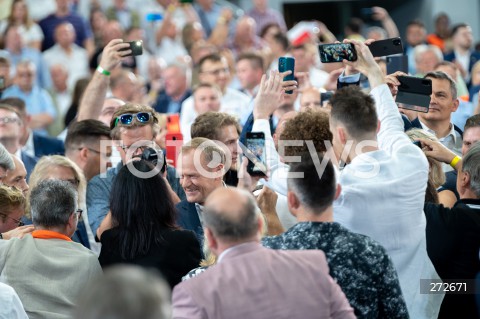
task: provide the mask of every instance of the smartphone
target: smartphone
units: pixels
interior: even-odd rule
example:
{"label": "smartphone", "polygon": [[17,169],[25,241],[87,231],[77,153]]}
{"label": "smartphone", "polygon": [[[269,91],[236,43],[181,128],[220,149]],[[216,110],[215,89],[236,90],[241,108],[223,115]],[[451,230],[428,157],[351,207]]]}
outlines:
{"label": "smartphone", "polygon": [[395,56],[387,57],[386,60],[386,64],[387,74],[391,74],[396,72],[397,71],[401,71],[408,74],[408,56],[406,55],[402,55],[400,56]]}
{"label": "smartphone", "polygon": [[321,104],[323,108],[324,104],[324,103],[328,102],[330,100],[334,93],[334,91],[326,91],[328,92],[324,92],[320,94],[321,100]]}
{"label": "smartphone", "polygon": [[[294,70],[295,66],[295,59],[292,57],[280,57],[279,60],[278,65],[278,69],[280,73],[290,70],[291,72],[292,73],[284,77],[283,81],[288,81],[295,80]],[[284,93],[288,94],[292,94],[294,92],[292,91],[287,91]]]}
{"label": "smartphone", "polygon": [[183,143],[183,135],[180,133],[173,133],[169,132],[166,136],[166,159],[172,162],[172,166],[176,167],[177,159],[182,147]]}
{"label": "smartphone", "polygon": [[371,52],[374,57],[380,57],[392,55],[397,54],[403,54],[403,46],[400,36],[395,38],[391,38],[383,40],[375,41],[368,46]]}
{"label": "smartphone", "polygon": [[192,4],[193,2],[193,0],[180,0],[180,3],[185,4]]}
{"label": "smartphone", "polygon": [[362,8],[361,11],[361,15],[366,18],[368,18],[372,16],[374,12],[372,8]]}
{"label": "smartphone", "polygon": [[267,169],[266,167],[265,154],[266,150],[265,145],[265,137],[263,132],[247,132],[246,137],[246,155],[248,159],[247,172],[252,176],[266,176]]}
{"label": "smartphone", "polygon": [[143,41],[141,40],[138,40],[134,41],[127,42],[130,46],[131,47],[127,48],[120,50],[121,51],[131,50],[131,54],[127,55],[130,56],[138,56],[143,54]]}
{"label": "smartphone", "polygon": [[397,79],[401,83],[398,87],[398,92],[396,98],[396,102],[399,103],[399,107],[420,112],[427,113],[429,109],[430,99],[432,92],[432,83],[431,79],[426,79],[417,77],[409,76],[398,76]]}
{"label": "smartphone", "polygon": [[342,62],[344,59],[350,61],[357,61],[357,54],[354,45],[350,43],[335,43],[333,44],[327,44],[319,45],[319,51],[322,64],[323,63],[327,63]]}

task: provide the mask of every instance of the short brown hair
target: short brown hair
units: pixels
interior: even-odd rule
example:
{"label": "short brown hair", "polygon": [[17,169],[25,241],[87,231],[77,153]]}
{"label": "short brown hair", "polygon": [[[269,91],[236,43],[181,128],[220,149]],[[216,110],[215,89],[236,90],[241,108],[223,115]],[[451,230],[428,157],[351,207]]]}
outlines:
{"label": "short brown hair", "polygon": [[264,70],[264,61],[261,55],[258,54],[253,52],[246,52],[239,55],[236,61],[237,63],[242,60],[247,60],[249,61],[252,68]]}
{"label": "short brown hair", "polygon": [[240,135],[241,129],[239,124],[235,117],[226,113],[220,112],[215,112],[209,111],[197,117],[191,127],[191,138],[201,137],[206,138],[212,140],[219,140],[219,134],[221,129],[227,126],[233,125],[236,129],[238,134]]}
{"label": "short brown hair", "polygon": [[[110,135],[112,139],[116,140],[120,139],[120,128],[124,128],[128,129],[135,128],[148,125],[152,125],[152,131],[155,138],[156,132],[159,132],[158,124],[158,120],[155,116],[155,111],[152,107],[145,105],[131,103],[127,103],[115,111],[110,122],[110,128],[111,130]],[[115,125],[116,119],[120,116],[127,113],[138,113],[140,112],[146,112],[151,114],[152,121],[145,123],[141,123],[136,120],[134,120],[130,126],[126,126],[119,123]]]}
{"label": "short brown hair", "polygon": [[[332,134],[329,128],[329,118],[327,113],[308,110],[308,111],[299,113],[294,117],[286,122],[284,129],[280,137],[280,141],[292,141],[296,140],[307,141],[313,141],[316,151],[316,152],[323,153],[327,151],[325,144],[325,141],[332,141]],[[310,152],[307,146],[308,145],[304,144],[301,146],[291,146],[285,147],[285,156],[292,156]]]}
{"label": "short brown hair", "polygon": [[352,138],[357,139],[362,139],[367,134],[375,133],[377,129],[378,118],[376,113],[375,102],[371,96],[361,91],[361,89],[355,86],[350,86],[337,90],[330,100],[331,107],[331,120],[334,122],[339,122],[343,124]]}
{"label": "short brown hair", "polygon": [[102,137],[110,137],[110,130],[103,122],[96,120],[90,119],[80,121],[71,123],[68,127],[68,131],[65,140],[65,149],[68,150],[78,147],[84,143],[95,143],[99,141]]}
{"label": "short brown hair", "polygon": [[0,104],[5,104],[12,107],[12,108],[16,109],[16,113],[21,117],[26,117],[27,113],[26,109],[26,105],[24,101],[22,99],[14,97],[8,97],[10,98],[5,98],[0,100]]}
{"label": "short brown hair", "polygon": [[466,120],[466,123],[464,127],[464,133],[467,129],[475,127],[480,127],[480,114],[477,114],[470,117]]}

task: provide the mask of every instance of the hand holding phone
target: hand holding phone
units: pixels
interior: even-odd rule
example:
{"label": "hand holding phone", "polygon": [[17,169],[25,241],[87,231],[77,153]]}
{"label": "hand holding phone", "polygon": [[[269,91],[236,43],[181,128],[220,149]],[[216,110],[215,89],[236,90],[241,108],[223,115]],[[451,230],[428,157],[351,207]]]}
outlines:
{"label": "hand holding phone", "polygon": [[143,41],[141,40],[135,40],[137,41],[124,42],[129,44],[129,47],[124,49],[119,50],[122,51],[131,50],[131,54],[126,55],[129,56],[138,56],[143,54]]}
{"label": "hand holding phone", "polygon": [[247,172],[252,176],[266,176],[267,170],[265,156],[266,149],[265,146],[265,137],[263,132],[248,132],[246,135],[246,142],[247,154],[245,154],[248,159]]}
{"label": "hand holding phone", "polygon": [[335,43],[331,44],[325,44],[319,45],[319,52],[322,63],[329,63],[342,62],[343,60],[352,61],[352,62],[357,60],[357,53],[353,44],[349,43]]}
{"label": "hand holding phone", "polygon": [[[295,59],[292,57],[280,57],[279,60],[278,69],[280,73],[282,73],[290,70],[291,72],[292,73],[284,77],[283,81],[288,81],[295,80],[294,70],[295,66]],[[284,93],[288,94],[292,94],[294,92],[292,91],[287,91]]]}

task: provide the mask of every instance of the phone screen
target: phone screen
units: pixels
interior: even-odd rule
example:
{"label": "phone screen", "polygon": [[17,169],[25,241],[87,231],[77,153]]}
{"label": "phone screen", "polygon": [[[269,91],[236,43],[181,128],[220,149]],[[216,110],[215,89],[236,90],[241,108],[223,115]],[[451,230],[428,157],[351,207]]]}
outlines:
{"label": "phone screen", "polygon": [[247,172],[251,175],[266,175],[265,144],[265,138],[263,133],[259,132],[251,132],[247,134],[246,141],[247,153],[246,155],[249,161],[247,168]]}
{"label": "phone screen", "polygon": [[349,43],[340,43],[336,44],[329,44],[319,45],[319,51],[322,64],[323,63],[343,62],[341,60],[356,61],[357,59],[357,54],[355,49],[353,45]]}

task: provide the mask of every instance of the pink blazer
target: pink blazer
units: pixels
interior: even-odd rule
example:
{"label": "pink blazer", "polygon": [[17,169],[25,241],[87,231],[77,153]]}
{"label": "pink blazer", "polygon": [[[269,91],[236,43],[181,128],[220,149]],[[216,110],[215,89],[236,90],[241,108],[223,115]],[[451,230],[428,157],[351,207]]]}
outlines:
{"label": "pink blazer", "polygon": [[192,319],[201,318],[256,319],[337,318],[355,318],[354,312],[340,288],[329,275],[329,270],[324,253],[319,250],[290,251],[286,250],[271,250],[263,247],[257,243],[247,243],[235,247],[225,255],[219,263],[200,275],[177,285],[173,292],[173,318],[185,318]]}

